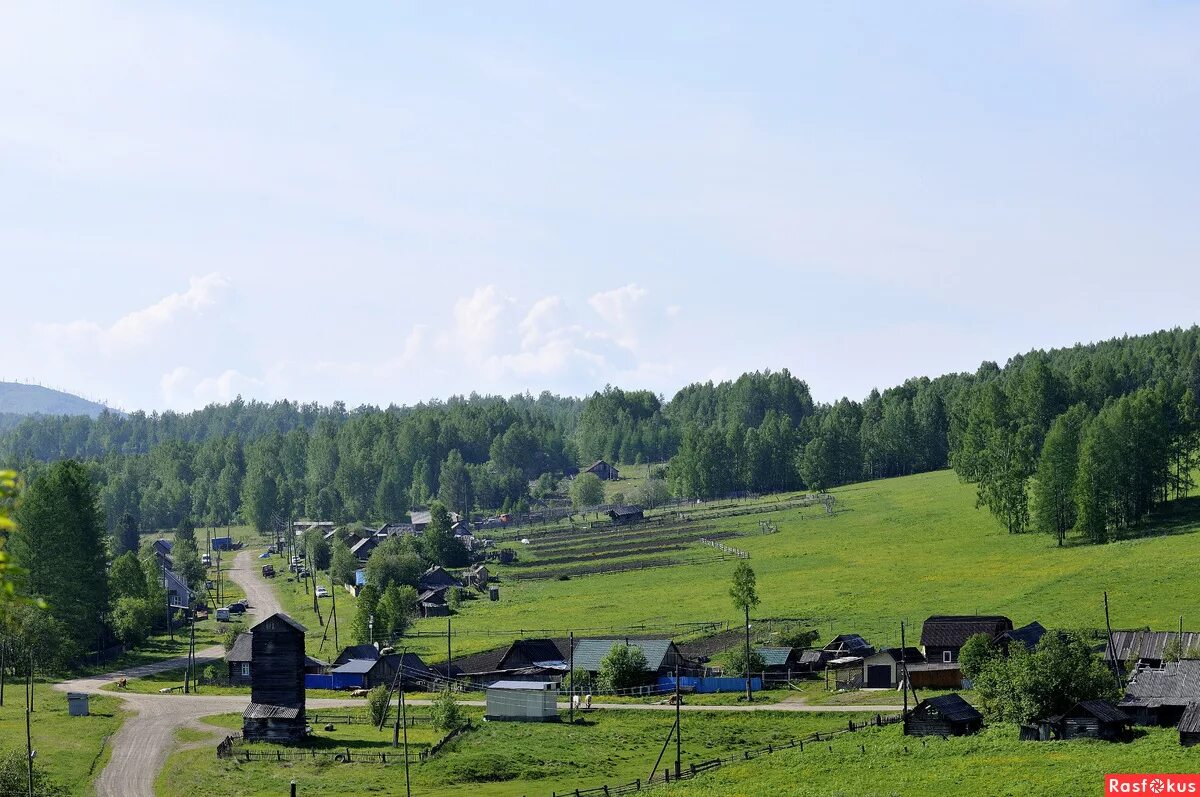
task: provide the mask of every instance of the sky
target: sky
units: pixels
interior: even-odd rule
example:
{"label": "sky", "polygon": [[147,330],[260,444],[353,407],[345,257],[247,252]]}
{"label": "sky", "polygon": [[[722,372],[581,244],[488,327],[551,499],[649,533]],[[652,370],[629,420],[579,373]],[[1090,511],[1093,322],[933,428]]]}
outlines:
{"label": "sky", "polygon": [[388,405],[472,392],[588,394],[608,384],[672,394],[683,384],[784,367],[808,382],[817,400],[857,397],[915,376],[967,370],[1023,352],[1200,322],[1200,6],[1189,2],[734,3],[217,3],[20,3],[0,9],[0,311],[5,338],[0,379],[38,382],[131,410],[186,410],[236,397]]}

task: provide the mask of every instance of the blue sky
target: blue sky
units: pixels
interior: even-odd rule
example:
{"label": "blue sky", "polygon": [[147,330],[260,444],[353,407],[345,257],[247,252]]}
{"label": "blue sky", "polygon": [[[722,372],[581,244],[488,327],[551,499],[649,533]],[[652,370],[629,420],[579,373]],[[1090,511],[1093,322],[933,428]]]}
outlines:
{"label": "blue sky", "polygon": [[8,337],[0,378],[39,381],[128,408],[187,409],[236,396],[388,404],[472,391],[588,393],[608,383],[672,393],[685,383],[786,366],[825,401],[1023,351],[1195,323],[1200,237],[1200,8],[1190,3],[1099,2],[730,4],[358,4],[352,9],[321,4],[28,4],[0,12],[0,247]]}

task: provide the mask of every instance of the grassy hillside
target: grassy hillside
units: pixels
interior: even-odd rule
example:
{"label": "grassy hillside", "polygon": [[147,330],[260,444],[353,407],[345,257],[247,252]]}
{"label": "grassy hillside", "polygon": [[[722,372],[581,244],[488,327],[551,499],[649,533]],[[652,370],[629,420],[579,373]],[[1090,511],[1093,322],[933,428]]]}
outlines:
{"label": "grassy hillside", "polygon": [[27,415],[85,415],[91,417],[96,417],[105,410],[105,406],[71,394],[37,385],[6,382],[0,382],[0,414],[20,416]]}
{"label": "grassy hillside", "polygon": [[1183,773],[1196,771],[1196,751],[1180,747],[1174,729],[1153,729],[1129,744],[1087,741],[1033,743],[1018,741],[1016,725],[990,727],[977,737],[921,740],[903,736],[897,726],[845,735],[828,744],[810,746],[803,752],[791,750],[718,769],[689,782],[668,787],[661,793],[686,797],[766,797],[770,795],[857,795],[861,797],[903,797],[933,794],[970,794],[1021,797],[1052,797],[1103,793],[1103,775],[1111,773]]}
{"label": "grassy hillside", "polygon": [[[953,473],[946,471],[848,486],[835,491],[840,512],[828,518],[818,507],[716,520],[716,527],[753,531],[764,516],[779,522],[778,534],[735,537],[725,541],[750,553],[762,600],[755,616],[812,618],[825,633],[856,630],[880,645],[899,642],[899,622],[906,619],[916,635],[923,619],[933,613],[1001,612],[1020,624],[1034,619],[1058,627],[1101,627],[1104,622],[1102,592],[1109,591],[1114,626],[1174,628],[1181,614],[1200,623],[1200,595],[1193,586],[1200,553],[1194,533],[1200,526],[1190,502],[1174,504],[1148,527],[1154,535],[1098,546],[1077,545],[1059,549],[1048,535],[1009,535],[986,511],[975,509],[973,487],[959,483]],[[548,581],[504,581],[508,568],[499,568],[501,601],[469,601],[454,618],[456,651],[463,653],[502,644],[521,634],[554,632],[598,633],[600,628],[710,620],[737,621],[726,591],[734,560]],[[419,621],[418,630],[444,631],[445,620]],[[423,639],[417,645],[438,652],[445,644]]]}

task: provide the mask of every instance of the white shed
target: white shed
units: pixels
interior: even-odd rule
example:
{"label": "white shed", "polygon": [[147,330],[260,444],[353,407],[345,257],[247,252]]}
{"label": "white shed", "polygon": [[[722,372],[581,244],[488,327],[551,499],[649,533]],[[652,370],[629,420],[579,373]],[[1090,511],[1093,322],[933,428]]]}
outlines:
{"label": "white shed", "polygon": [[503,680],[494,683],[486,688],[486,710],[485,719],[492,721],[526,721],[541,722],[558,720],[557,699],[557,685],[553,682]]}

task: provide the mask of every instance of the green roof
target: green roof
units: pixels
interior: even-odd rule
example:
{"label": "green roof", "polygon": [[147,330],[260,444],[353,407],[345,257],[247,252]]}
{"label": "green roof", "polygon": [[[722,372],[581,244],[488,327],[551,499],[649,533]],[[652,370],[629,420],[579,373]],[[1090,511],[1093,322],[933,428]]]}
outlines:
{"label": "green roof", "polygon": [[787,665],[793,649],[789,647],[758,647],[757,651],[766,666],[782,666]]}
{"label": "green roof", "polygon": [[644,639],[590,639],[577,641],[574,651],[574,669],[592,672],[599,671],[601,661],[615,645],[623,644],[627,641],[630,646],[640,648],[647,661],[646,672],[656,672],[661,668],[666,657],[673,644],[671,640],[661,639],[648,640]]}

